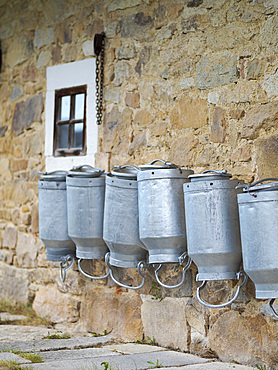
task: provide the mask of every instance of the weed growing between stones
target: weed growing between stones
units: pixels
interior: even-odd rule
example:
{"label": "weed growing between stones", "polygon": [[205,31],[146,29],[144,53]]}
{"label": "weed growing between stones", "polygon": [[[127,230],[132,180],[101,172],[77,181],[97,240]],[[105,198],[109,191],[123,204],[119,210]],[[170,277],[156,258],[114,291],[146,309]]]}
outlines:
{"label": "weed growing between stones", "polygon": [[58,331],[55,333],[51,335],[48,331],[48,335],[45,336],[41,339],[69,339],[70,337],[70,335],[60,334],[58,333],[62,333],[62,331]]}
{"label": "weed growing between stones", "polygon": [[33,326],[42,325],[47,325],[52,324],[45,318],[41,318],[37,316],[31,305],[31,303],[26,305],[19,303],[14,304],[6,300],[2,299],[0,299],[0,312],[7,312],[13,315],[21,315],[26,316],[26,319],[22,320],[16,320],[16,322],[4,320],[5,321],[0,322],[0,324],[5,324],[5,325],[9,324],[26,325],[35,325]]}
{"label": "weed growing between stones", "polygon": [[104,336],[110,333],[111,333],[112,329],[109,333],[105,330],[104,330],[100,333],[91,332],[90,334],[95,337],[99,337]]}
{"label": "weed growing between stones", "polygon": [[0,363],[0,368],[4,370],[30,370],[33,368],[31,367],[24,367],[24,368],[20,366],[20,365],[15,362],[17,361],[5,361],[1,360]]}
{"label": "weed growing between stones", "polygon": [[30,353],[26,353],[21,351],[15,350],[10,350],[6,352],[8,352],[16,354],[25,359],[27,359],[34,363],[39,363],[43,362],[43,361],[42,357],[38,354]]}
{"label": "weed growing between stones", "polygon": [[136,340],[136,341],[130,343],[143,344],[155,345],[155,339],[153,338],[149,338],[151,337],[147,336],[147,339],[140,340]]}
{"label": "weed growing between stones", "polygon": [[100,364],[104,367],[103,370],[119,370],[117,366],[117,368],[113,367],[111,367],[111,366],[108,362],[104,361],[106,362],[103,362]]}
{"label": "weed growing between stones", "polygon": [[157,300],[162,301],[163,298],[162,295],[161,289],[158,283],[154,281],[153,280],[151,284],[152,298],[153,300]]}
{"label": "weed growing between stones", "polygon": [[163,364],[159,363],[159,360],[157,359],[156,363],[149,361],[147,361],[147,363],[152,365],[154,366],[149,366],[149,368],[162,368],[163,366]]}

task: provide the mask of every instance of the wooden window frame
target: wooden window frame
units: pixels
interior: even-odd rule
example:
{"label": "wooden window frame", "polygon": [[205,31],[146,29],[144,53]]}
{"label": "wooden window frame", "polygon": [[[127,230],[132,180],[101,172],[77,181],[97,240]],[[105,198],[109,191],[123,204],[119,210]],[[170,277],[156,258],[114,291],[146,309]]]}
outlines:
{"label": "wooden window frame", "polygon": [[[87,85],[83,85],[69,88],[65,88],[61,89],[55,91],[55,103],[54,126],[53,154],[55,157],[59,156],[71,156],[86,155],[87,150],[86,145],[86,111]],[[58,133],[57,126],[65,125],[68,124],[69,126],[68,145],[68,149],[62,149],[57,148],[58,143],[60,138]],[[75,105],[75,95],[85,93],[84,102],[84,119],[74,119]],[[60,101],[63,96],[70,96],[70,115],[69,120],[59,120],[61,106]],[[74,124],[83,122],[82,148],[73,148],[74,130]]]}

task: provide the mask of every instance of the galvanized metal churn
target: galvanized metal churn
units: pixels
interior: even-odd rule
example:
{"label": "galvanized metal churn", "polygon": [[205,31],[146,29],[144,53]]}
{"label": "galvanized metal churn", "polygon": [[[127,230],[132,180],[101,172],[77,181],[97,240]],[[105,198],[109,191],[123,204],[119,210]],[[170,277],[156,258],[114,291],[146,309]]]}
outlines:
{"label": "galvanized metal churn", "polygon": [[[197,297],[200,303],[207,307],[214,308],[220,308],[231,304],[238,296],[241,287],[246,284],[247,278],[244,272],[240,272],[240,267],[242,259],[240,235],[239,220],[237,205],[237,193],[241,191],[235,189],[238,184],[242,182],[237,179],[231,179],[232,175],[228,174],[226,170],[221,171],[207,170],[200,174],[189,175],[191,182],[183,185],[184,193],[186,225],[188,253],[198,268],[197,281],[203,281],[202,285],[197,288]],[[242,279],[242,281],[238,286],[237,290],[233,298],[229,301],[223,304],[213,305],[203,301],[200,296],[200,292],[209,280]]]}
{"label": "galvanized metal churn", "polygon": [[[109,175],[107,173],[106,180],[104,216],[104,226],[103,237],[110,251],[106,255],[106,263],[110,271],[110,276],[114,282],[123,287],[130,289],[139,289],[144,285],[145,277],[143,273],[147,252],[139,237],[138,193],[137,178],[138,168],[131,165],[115,166]],[[117,281],[114,276],[111,266],[127,268],[132,268],[137,267],[138,272],[143,278],[142,283],[135,287],[129,286]]]}
{"label": "galvanized metal churn", "polygon": [[139,232],[140,238],[146,247],[149,253],[148,263],[153,264],[160,264],[155,271],[156,279],[161,286],[168,288],[177,288],[183,284],[186,270],[190,267],[191,262],[190,258],[183,269],[181,282],[176,285],[171,286],[163,283],[159,280],[158,272],[164,264],[174,263],[178,263],[182,265],[185,261],[187,256],[186,247],[185,222],[184,211],[183,184],[188,182],[188,176],[194,172],[192,170],[182,169],[178,166],[174,164],[160,159],[156,159],[150,163],[139,166],[138,179],[139,224]]}
{"label": "galvanized metal churn", "polygon": [[53,261],[61,261],[60,266],[60,276],[62,283],[65,279],[67,270],[72,267],[75,259],[75,250],[76,248],[74,243],[68,234],[67,209],[66,177],[67,173],[66,171],[54,171],[52,172],[41,172],[41,178],[38,182],[39,194],[39,231],[40,237],[46,246],[47,250],[47,259]]}
{"label": "galvanized metal churn", "polygon": [[256,291],[256,298],[261,299],[270,299],[269,304],[276,319],[278,319],[278,316],[273,307],[274,300],[278,297],[278,257],[276,253],[278,249],[278,178],[267,178],[248,185],[244,185],[242,194],[238,194],[238,201],[243,259],[243,267],[245,271],[254,283]]}
{"label": "galvanized metal churn", "polygon": [[83,259],[103,259],[108,250],[103,238],[103,224],[104,204],[105,182],[104,170],[87,165],[83,165],[74,168],[69,171],[66,179],[67,191],[67,205],[68,231],[69,235],[76,245],[76,257],[79,258],[78,265],[80,272],[87,277],[94,279],[102,279],[108,277],[109,272],[103,276],[93,276],[82,270],[81,263]]}

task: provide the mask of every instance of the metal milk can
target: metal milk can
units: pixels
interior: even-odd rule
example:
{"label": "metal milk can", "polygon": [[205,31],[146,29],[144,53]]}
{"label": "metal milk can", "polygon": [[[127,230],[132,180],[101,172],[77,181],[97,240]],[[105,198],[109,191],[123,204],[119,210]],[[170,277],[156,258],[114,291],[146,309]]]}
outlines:
{"label": "metal milk can", "polygon": [[[238,202],[243,260],[243,267],[245,271],[254,283],[256,291],[256,298],[261,299],[271,299],[269,303],[273,311],[275,317],[278,318],[272,306],[275,298],[278,298],[278,258],[277,254],[278,246],[278,179],[269,178],[261,180],[249,185],[245,185],[242,194],[238,194]],[[271,180],[276,182],[267,182]]]}
{"label": "metal milk can", "polygon": [[107,277],[109,273],[104,276],[98,277],[93,276],[86,273],[81,266],[82,259],[103,259],[108,249],[103,239],[103,222],[104,204],[105,182],[104,170],[92,167],[89,165],[83,165],[69,170],[66,181],[67,189],[67,205],[68,231],[69,235],[76,245],[76,257],[79,258],[78,263],[79,269],[84,275],[93,279],[101,279]]}
{"label": "metal milk can", "polygon": [[[60,271],[61,280],[65,281],[65,272],[73,265],[75,254],[75,245],[68,234],[67,209],[66,177],[67,173],[66,171],[56,171],[48,173],[46,172],[41,173],[41,178],[38,182],[39,194],[39,231],[40,237],[46,246],[47,252],[47,259],[53,261],[57,261],[61,260]],[[62,269],[64,266],[64,274]]]}
{"label": "metal milk can", "polygon": [[[236,186],[240,183],[238,179],[231,179],[232,175],[224,171],[207,170],[200,174],[189,175],[191,182],[183,185],[184,192],[186,227],[188,253],[198,268],[197,281],[203,281],[203,283],[197,290],[197,297],[202,304],[208,307],[217,308],[223,307],[230,304],[237,298],[240,288],[245,285],[247,278],[243,273],[240,273],[240,265],[242,260],[239,221],[237,205],[237,194],[241,190],[235,190]],[[211,305],[201,300],[200,296],[200,292],[205,286],[208,280],[240,279],[242,275],[243,281],[238,287],[236,294],[229,302],[217,305]]]}
{"label": "metal milk can", "polygon": [[159,279],[158,272],[164,263],[183,263],[186,257],[186,239],[183,192],[183,184],[189,182],[188,176],[194,172],[191,170],[181,169],[175,164],[160,160],[155,160],[148,164],[139,166],[138,179],[139,224],[139,232],[140,238],[146,247],[149,253],[148,263],[156,264],[160,264],[155,273],[157,281],[163,286],[169,288],[175,288],[179,286],[183,283],[186,270],[190,267],[189,262],[184,269],[182,281],[178,285],[170,286],[163,284]]}
{"label": "metal milk can", "polygon": [[[115,167],[106,177],[105,201],[104,214],[103,237],[110,251],[106,256],[106,263],[110,270],[110,275],[114,282],[121,286],[132,289],[139,289],[144,285],[145,278],[142,272],[147,255],[147,252],[139,237],[138,193],[137,180],[138,167],[128,165]],[[143,277],[143,281],[141,285],[137,287],[133,287],[127,286],[119,282],[114,278],[111,266],[127,268],[137,267],[139,274]]]}

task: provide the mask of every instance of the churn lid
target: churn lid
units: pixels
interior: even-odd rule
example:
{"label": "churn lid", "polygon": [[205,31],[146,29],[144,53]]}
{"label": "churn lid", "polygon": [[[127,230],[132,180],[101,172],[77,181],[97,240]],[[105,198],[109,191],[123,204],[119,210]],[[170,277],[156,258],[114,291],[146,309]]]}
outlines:
{"label": "churn lid", "polygon": [[104,172],[104,170],[100,168],[96,168],[89,165],[83,165],[75,167],[74,167],[67,173],[73,177],[79,177],[92,178],[101,176]]}
{"label": "churn lid", "polygon": [[199,174],[193,174],[188,176],[189,180],[190,178],[192,182],[196,181],[205,180],[227,180],[231,178],[233,174],[227,173],[227,170],[219,170],[221,171],[213,170],[206,170]]}
{"label": "churn lid", "polygon": [[[140,170],[146,170],[163,169],[180,168],[180,167],[170,162],[165,161],[165,160],[160,159],[156,159],[151,162],[143,165],[140,165],[138,166]],[[156,164],[156,162],[161,162],[158,164]]]}
{"label": "churn lid", "polygon": [[129,180],[136,180],[137,178],[137,174],[139,170],[139,168],[135,166],[131,165],[125,165],[121,166],[114,166],[114,167],[111,171],[111,173],[112,175],[117,177],[117,178]]}
{"label": "churn lid", "polygon": [[266,178],[255,182],[251,184],[245,184],[240,187],[243,187],[243,192],[265,191],[278,190],[278,178]]}
{"label": "churn lid", "polygon": [[39,172],[43,180],[52,181],[66,181],[66,177],[68,173],[67,171],[59,170],[55,171],[49,172]]}

